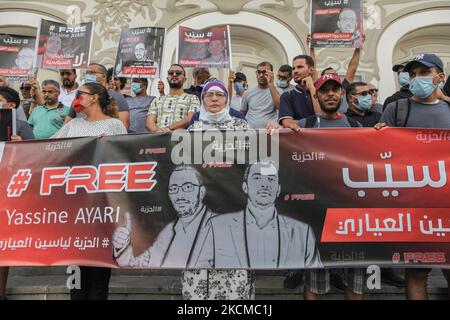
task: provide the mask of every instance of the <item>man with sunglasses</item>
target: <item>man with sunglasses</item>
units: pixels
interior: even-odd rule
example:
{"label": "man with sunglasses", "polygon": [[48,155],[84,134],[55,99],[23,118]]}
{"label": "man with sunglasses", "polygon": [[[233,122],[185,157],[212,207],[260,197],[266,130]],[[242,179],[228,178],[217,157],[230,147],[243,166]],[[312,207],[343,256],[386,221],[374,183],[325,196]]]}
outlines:
{"label": "man with sunglasses", "polygon": [[29,82],[25,81],[23,82],[22,82],[20,86],[20,90],[22,97],[20,107],[23,111],[25,115],[25,119],[21,120],[27,121],[30,115],[31,107],[34,101],[31,90],[32,90],[32,86]]}
{"label": "man with sunglasses", "polygon": [[59,100],[62,104],[67,106],[71,106],[74,99],[79,86],[76,80],[77,78],[76,69],[62,69],[60,71],[61,87],[61,91],[59,96]]}
{"label": "man with sunglasses", "polygon": [[146,268],[150,267],[191,268],[207,264],[207,262],[199,260],[208,233],[210,229],[210,218],[216,215],[206,207],[203,201],[206,195],[206,190],[203,184],[202,178],[198,171],[192,166],[180,165],[174,169],[169,179],[168,195],[178,218],[166,225],[158,235],[152,246],[139,256],[134,256],[131,240],[132,222],[128,212],[125,217],[125,224],[115,230],[113,237],[114,258],[121,267],[135,267]]}
{"label": "man with sunglasses", "polygon": [[59,101],[60,89],[59,83],[53,80],[46,80],[42,82],[42,88],[41,93],[43,96],[45,103],[44,105],[38,105],[32,112],[28,121],[33,128],[33,132],[36,139],[47,139],[54,135],[63,125],[65,118],[69,113],[70,107],[64,105]]}
{"label": "man with sunglasses", "polygon": [[184,69],[181,65],[173,64],[169,69],[167,79],[170,89],[169,94],[155,98],[150,105],[150,106],[147,116],[146,128],[151,132],[169,132],[173,130],[187,128],[194,113],[199,110],[200,104],[198,97],[195,95],[185,93],[183,89],[183,85],[186,80],[186,74]]}
{"label": "man with sunglasses", "polygon": [[352,118],[358,122],[364,127],[372,127],[377,124],[381,116],[381,114],[373,108],[373,104],[371,92],[367,83],[361,82],[354,82],[347,87],[346,92],[346,96],[348,105],[348,109],[345,114],[348,118]]}
{"label": "man with sunglasses", "polygon": [[274,79],[273,67],[271,63],[267,62],[262,62],[257,65],[256,76],[258,86],[250,89],[245,92],[241,104],[241,112],[245,113],[247,122],[251,128],[258,129],[265,128],[268,123],[278,119],[278,112],[280,105],[280,95],[282,94],[282,90],[276,87]]}
{"label": "man with sunglasses", "polygon": [[382,112],[383,105],[379,103],[378,102],[378,92],[379,90],[373,84],[369,83],[368,84],[369,92],[372,98],[372,109],[375,110],[381,114]]}

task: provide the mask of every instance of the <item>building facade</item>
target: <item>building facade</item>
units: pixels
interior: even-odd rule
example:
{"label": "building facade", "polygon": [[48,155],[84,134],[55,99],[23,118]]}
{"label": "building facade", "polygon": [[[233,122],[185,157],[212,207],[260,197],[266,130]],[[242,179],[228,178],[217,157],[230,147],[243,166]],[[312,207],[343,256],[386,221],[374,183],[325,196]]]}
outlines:
{"label": "building facade", "polygon": [[[95,31],[91,61],[113,66],[121,29],[131,27],[154,26],[163,27],[167,30],[162,69],[163,73],[175,59],[177,29],[178,25],[194,28],[202,28],[226,24],[230,25],[233,59],[233,69],[247,74],[251,86],[256,83],[254,71],[258,63],[265,60],[272,62],[276,68],[285,63],[291,63],[293,57],[299,54],[308,53],[306,38],[309,31],[310,9],[310,0],[63,0],[43,0],[14,1],[0,0],[0,33],[35,35],[41,18],[62,22],[76,23],[90,21],[95,21]],[[450,0],[364,0],[364,11],[366,38],[357,78],[377,85],[380,89],[380,99],[389,96],[395,89],[397,84],[391,70],[393,63],[401,62],[424,52],[436,53],[442,57],[448,72],[450,72]],[[336,68],[340,74],[345,74],[345,70],[352,54],[352,49],[319,49],[317,53],[319,70],[329,66]],[[44,78],[58,78],[55,72],[42,70],[39,75],[40,81]],[[228,77],[228,70],[211,70],[214,75],[224,80]]]}

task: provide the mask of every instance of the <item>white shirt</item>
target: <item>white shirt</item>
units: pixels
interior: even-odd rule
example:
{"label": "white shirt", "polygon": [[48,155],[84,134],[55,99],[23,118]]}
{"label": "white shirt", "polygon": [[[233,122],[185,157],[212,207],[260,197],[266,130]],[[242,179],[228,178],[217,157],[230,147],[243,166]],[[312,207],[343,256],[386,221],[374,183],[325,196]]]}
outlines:
{"label": "white shirt", "polygon": [[206,207],[204,207],[201,211],[197,213],[195,217],[190,222],[186,223],[182,218],[178,219],[178,220],[174,226],[174,234],[172,242],[168,250],[162,266],[184,265],[188,265],[188,262],[191,251],[201,223],[205,213]]}
{"label": "white shirt", "polygon": [[66,91],[68,90],[63,86],[61,84],[61,91],[59,96],[59,100],[63,105],[71,107],[70,106],[72,105],[72,101],[74,100],[79,87],[78,83],[75,90],[70,91]]}
{"label": "white shirt", "polygon": [[241,109],[242,100],[242,96],[235,95],[231,98],[230,105],[231,107],[237,111],[240,111]]}
{"label": "white shirt", "polygon": [[245,215],[246,224],[247,245],[249,258],[249,263],[252,268],[277,268],[279,251],[279,238],[278,215],[275,209],[274,216],[264,227],[260,228],[258,226],[256,220],[247,208]]}
{"label": "white shirt", "polygon": [[123,124],[120,120],[113,118],[103,120],[95,121],[88,121],[82,118],[75,118],[63,126],[58,132],[54,134],[51,138],[58,138],[81,137],[91,136],[110,135],[127,134],[127,131]]}

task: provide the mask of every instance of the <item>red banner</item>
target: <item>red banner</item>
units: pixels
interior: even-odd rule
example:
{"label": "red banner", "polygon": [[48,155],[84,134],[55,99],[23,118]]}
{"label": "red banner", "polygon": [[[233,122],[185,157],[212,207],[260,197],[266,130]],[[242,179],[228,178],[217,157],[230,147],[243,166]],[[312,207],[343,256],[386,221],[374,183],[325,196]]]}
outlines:
{"label": "red banner", "polygon": [[[450,232],[450,130],[410,129],[305,129],[298,133],[283,129],[279,135],[268,137],[264,131],[220,132],[175,132],[171,134],[153,134],[106,137],[0,143],[0,266],[29,265],[79,265],[142,268],[175,268],[198,267],[235,268],[313,268],[369,265],[437,266],[448,267]],[[267,245],[265,255],[274,257],[274,262],[261,262],[258,255],[253,254],[251,219],[259,219],[259,211],[272,213],[273,227],[268,235],[277,245]],[[181,239],[177,238],[185,230],[192,230]]]}

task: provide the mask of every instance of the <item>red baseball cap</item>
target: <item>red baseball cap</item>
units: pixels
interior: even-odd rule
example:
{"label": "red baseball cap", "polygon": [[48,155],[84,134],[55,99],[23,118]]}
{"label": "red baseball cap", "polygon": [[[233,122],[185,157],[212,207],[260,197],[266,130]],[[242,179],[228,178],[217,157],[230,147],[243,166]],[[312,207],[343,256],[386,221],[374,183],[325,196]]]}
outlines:
{"label": "red baseball cap", "polygon": [[342,81],[339,76],[338,76],[334,74],[326,74],[322,76],[315,81],[314,85],[317,91],[326,83],[330,81],[332,81],[337,82],[341,87],[342,85]]}

